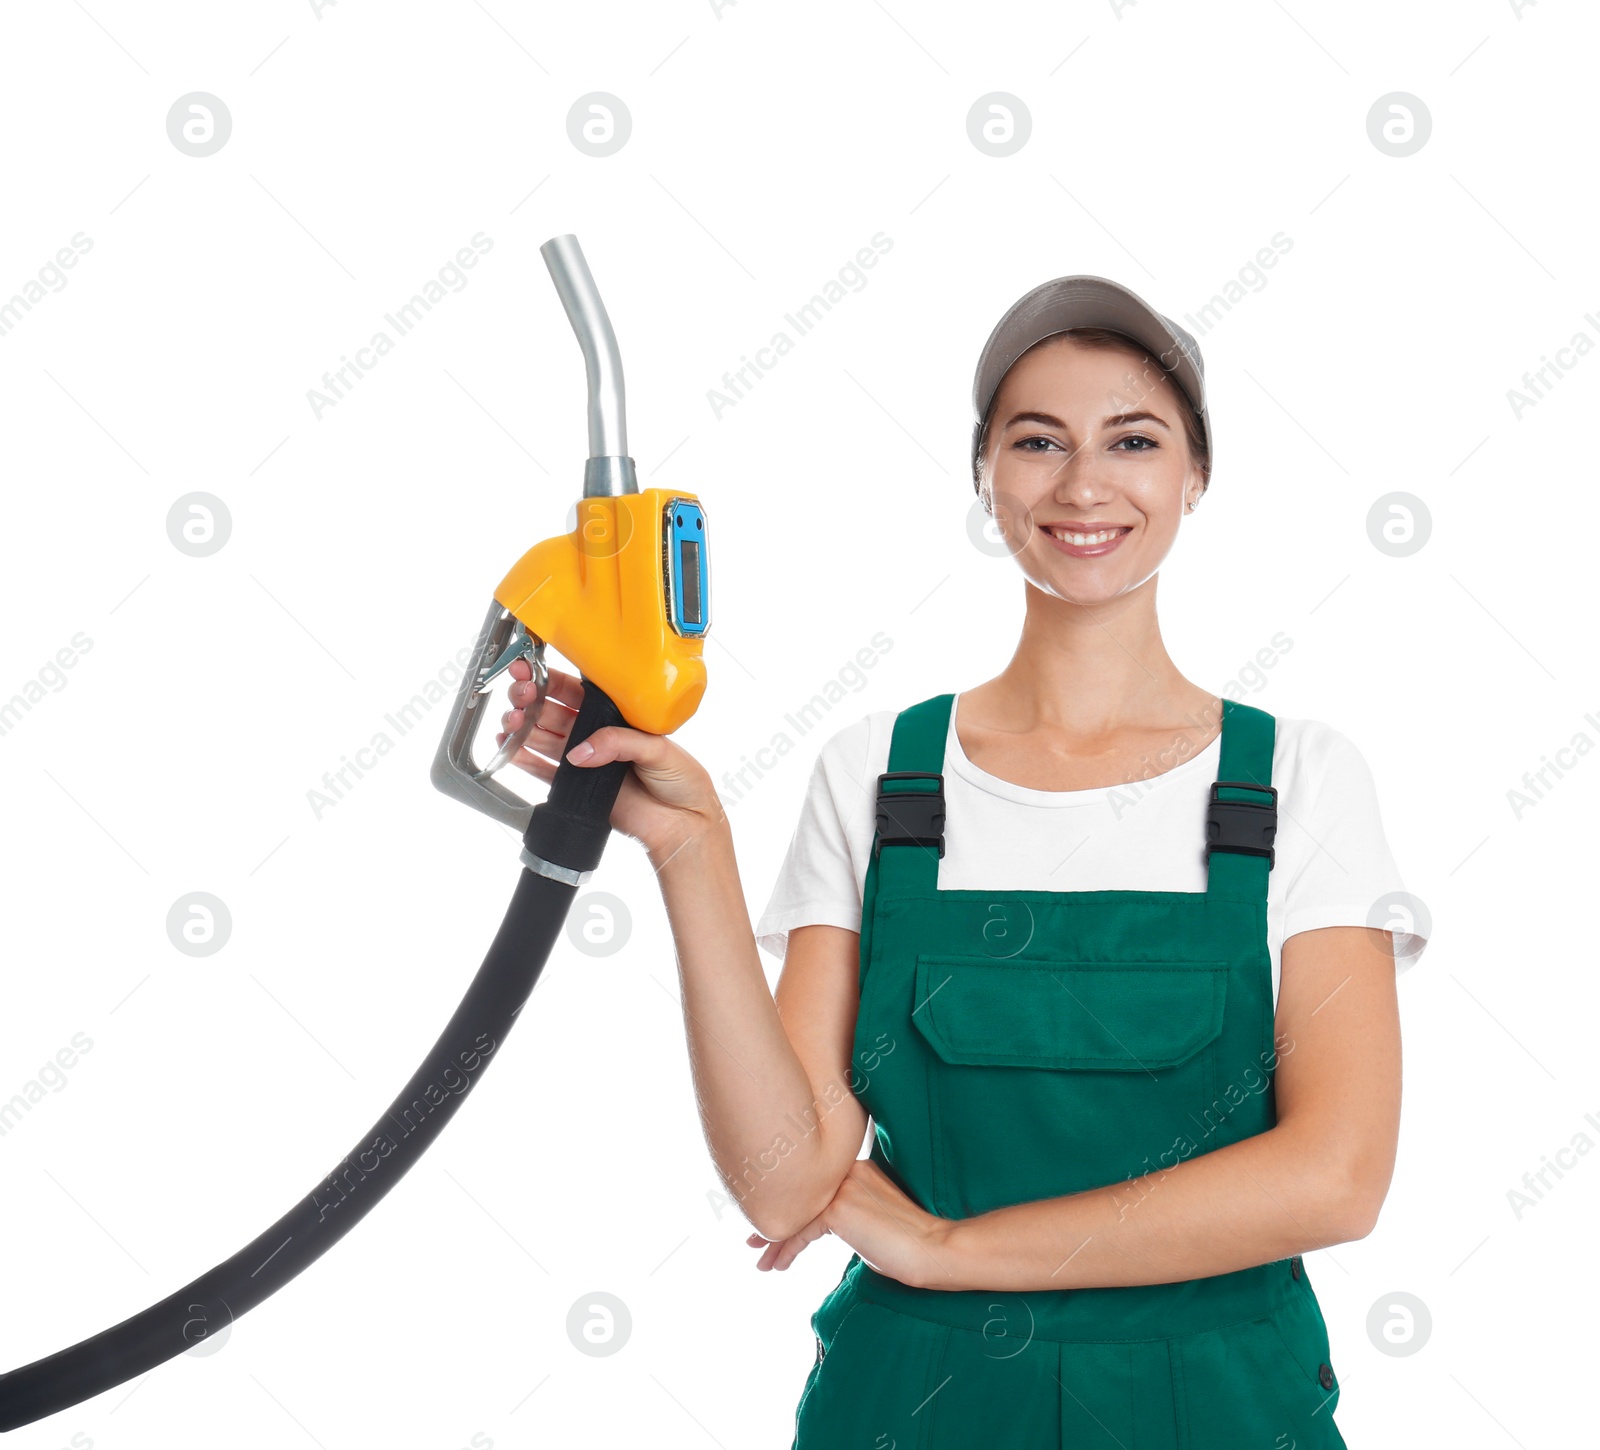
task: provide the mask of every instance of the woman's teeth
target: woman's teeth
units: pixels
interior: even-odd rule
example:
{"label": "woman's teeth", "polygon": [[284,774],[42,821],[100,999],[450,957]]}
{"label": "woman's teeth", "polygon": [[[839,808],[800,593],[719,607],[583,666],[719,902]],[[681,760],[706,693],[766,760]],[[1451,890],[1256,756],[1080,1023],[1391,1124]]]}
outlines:
{"label": "woman's teeth", "polygon": [[1089,546],[1104,543],[1127,530],[1123,528],[1105,530],[1091,534],[1070,533],[1057,528],[1050,528],[1048,531],[1059,540],[1077,546]]}

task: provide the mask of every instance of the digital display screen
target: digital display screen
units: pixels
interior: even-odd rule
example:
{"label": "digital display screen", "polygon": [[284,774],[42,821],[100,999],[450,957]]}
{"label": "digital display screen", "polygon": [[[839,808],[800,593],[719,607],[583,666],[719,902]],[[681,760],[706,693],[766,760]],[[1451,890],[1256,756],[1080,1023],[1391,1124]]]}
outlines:
{"label": "digital display screen", "polygon": [[702,623],[701,577],[700,566],[700,546],[697,540],[683,539],[680,543],[680,581],[681,585],[683,618],[685,623],[697,625]]}

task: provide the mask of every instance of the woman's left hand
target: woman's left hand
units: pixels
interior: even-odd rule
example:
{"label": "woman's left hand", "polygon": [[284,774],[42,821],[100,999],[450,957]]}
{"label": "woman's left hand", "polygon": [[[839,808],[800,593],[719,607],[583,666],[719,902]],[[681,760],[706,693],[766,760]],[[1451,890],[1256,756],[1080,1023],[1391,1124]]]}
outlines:
{"label": "woman's left hand", "polygon": [[955,1278],[947,1241],[952,1221],[927,1213],[902,1192],[871,1158],[856,1159],[826,1209],[797,1233],[782,1241],[770,1241],[753,1232],[746,1243],[765,1248],[756,1266],[759,1270],[787,1269],[806,1246],[830,1232],[843,1240],[878,1272],[913,1287],[939,1287]]}

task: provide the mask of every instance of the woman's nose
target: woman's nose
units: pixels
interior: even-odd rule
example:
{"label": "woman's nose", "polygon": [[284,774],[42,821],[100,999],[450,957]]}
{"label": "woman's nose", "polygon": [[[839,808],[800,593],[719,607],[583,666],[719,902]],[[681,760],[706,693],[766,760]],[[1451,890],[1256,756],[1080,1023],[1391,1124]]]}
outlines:
{"label": "woman's nose", "polygon": [[1052,472],[1051,487],[1054,498],[1059,502],[1077,505],[1087,502],[1104,501],[1113,491],[1106,471],[1099,460],[1089,453],[1081,451],[1062,460],[1058,469]]}

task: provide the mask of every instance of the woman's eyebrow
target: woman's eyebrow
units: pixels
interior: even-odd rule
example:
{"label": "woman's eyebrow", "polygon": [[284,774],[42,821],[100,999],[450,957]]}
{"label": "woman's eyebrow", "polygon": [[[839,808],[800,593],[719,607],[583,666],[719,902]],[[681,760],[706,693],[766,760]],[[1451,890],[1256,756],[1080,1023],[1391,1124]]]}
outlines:
{"label": "woman's eyebrow", "polygon": [[[1109,415],[1102,420],[1102,427],[1114,427],[1137,421],[1150,421],[1170,431],[1170,425],[1157,415],[1142,411],[1136,411]],[[1023,422],[1032,422],[1063,429],[1068,426],[1058,418],[1042,412],[1024,411],[1014,415],[1007,421],[1007,427]]]}

